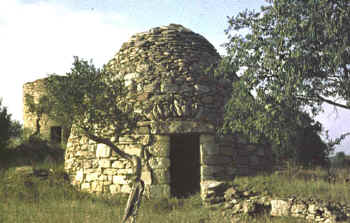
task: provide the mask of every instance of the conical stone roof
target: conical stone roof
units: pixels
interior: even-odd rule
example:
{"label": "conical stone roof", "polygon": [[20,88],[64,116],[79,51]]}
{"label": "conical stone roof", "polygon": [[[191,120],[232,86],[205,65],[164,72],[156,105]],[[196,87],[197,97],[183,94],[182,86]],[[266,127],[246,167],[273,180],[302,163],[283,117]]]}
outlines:
{"label": "conical stone roof", "polygon": [[178,120],[205,121],[216,122],[218,113],[222,113],[224,103],[227,92],[222,82],[216,79],[210,71],[218,64],[220,57],[213,45],[202,36],[180,25],[174,24],[153,28],[146,32],[138,33],[132,36],[130,40],[124,43],[119,51],[112,60],[109,61],[108,65],[116,74],[119,78],[123,78],[129,91],[128,101],[134,104],[134,111],[141,114],[145,121],[153,120],[160,121]]}

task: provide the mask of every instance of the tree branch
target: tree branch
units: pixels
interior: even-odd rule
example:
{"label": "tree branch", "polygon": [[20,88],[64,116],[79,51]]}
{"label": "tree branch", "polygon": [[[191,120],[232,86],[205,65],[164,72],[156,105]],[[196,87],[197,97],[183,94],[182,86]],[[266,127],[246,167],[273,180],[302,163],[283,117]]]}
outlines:
{"label": "tree branch", "polygon": [[116,146],[110,140],[105,138],[101,138],[93,134],[89,131],[87,129],[81,128],[84,130],[85,134],[87,134],[89,138],[95,141],[95,142],[102,143],[109,146],[110,148],[120,156],[125,159],[130,160],[128,161],[132,162],[132,157],[131,155],[126,153],[121,150]]}
{"label": "tree branch", "polygon": [[324,98],[321,96],[317,95],[317,99],[318,98],[322,101],[335,106],[347,109],[350,109],[350,106],[348,106],[341,104],[335,102]]}

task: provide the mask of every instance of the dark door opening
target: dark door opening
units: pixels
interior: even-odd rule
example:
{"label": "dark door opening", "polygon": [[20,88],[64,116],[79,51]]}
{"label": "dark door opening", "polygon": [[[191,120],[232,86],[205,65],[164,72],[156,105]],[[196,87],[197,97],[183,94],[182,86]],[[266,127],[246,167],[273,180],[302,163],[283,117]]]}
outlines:
{"label": "dark door opening", "polygon": [[200,158],[199,139],[199,135],[188,135],[180,134],[178,135],[172,135],[170,139],[170,157],[171,163],[170,167],[171,181],[171,192],[172,196],[179,197],[185,197],[200,191]]}
{"label": "dark door opening", "polygon": [[57,143],[61,143],[62,137],[62,128],[58,126],[54,126],[56,127],[51,127],[50,134],[51,143],[52,142]]}

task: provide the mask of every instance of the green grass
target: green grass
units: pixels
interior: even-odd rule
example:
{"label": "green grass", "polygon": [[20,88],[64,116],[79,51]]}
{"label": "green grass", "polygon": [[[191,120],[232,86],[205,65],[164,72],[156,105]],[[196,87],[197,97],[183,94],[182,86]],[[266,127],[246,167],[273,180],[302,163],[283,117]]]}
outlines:
{"label": "green grass", "polygon": [[[63,180],[64,171],[62,166],[52,166],[45,164],[37,168],[48,168],[55,169],[51,175],[46,179],[42,179],[35,177],[24,177],[19,174],[15,174],[15,168],[0,171],[0,222],[18,223],[27,222],[33,222],[37,223],[44,222],[56,223],[69,222],[100,223],[111,222],[120,222],[126,202],[126,196],[101,197],[77,191],[70,185],[68,181]],[[350,200],[350,189],[349,185],[341,184],[330,185],[322,180],[318,180],[313,182],[300,179],[276,175],[266,176],[261,176],[252,177],[237,177],[234,183],[242,190],[248,189],[280,196],[286,196],[295,195],[305,197],[314,197],[322,199],[341,201],[345,202]],[[210,208],[202,206],[201,200],[198,193],[186,199],[168,198],[153,200],[143,200],[138,217],[138,222],[174,222],[178,223],[193,222],[201,223],[212,222],[219,222],[221,223],[230,222],[231,217],[223,217],[221,210],[211,210]],[[271,218],[266,212],[265,214],[253,217],[245,216],[239,222],[306,222],[305,220],[292,218]]]}
{"label": "green grass", "polygon": [[[350,203],[350,183],[346,183],[342,181],[334,184],[332,183],[328,183],[328,181],[321,178],[316,180],[306,179],[297,176],[293,177],[286,175],[279,175],[273,174],[271,175],[263,175],[252,177],[237,177],[234,183],[242,190],[246,190],[248,189],[267,194],[272,196],[281,197],[289,197],[294,196],[305,199],[312,198],[326,201],[330,201],[346,203]],[[313,173],[323,177],[324,171],[317,170]],[[348,170],[349,175],[350,177],[350,170]]]}
{"label": "green grass", "polygon": [[[42,159],[35,163],[35,168],[52,169],[51,173],[47,179],[30,176],[25,176],[15,172],[16,165],[23,165],[18,159],[18,155],[11,152],[11,157],[16,156],[16,163],[7,162],[0,171],[0,223],[35,223],[60,223],[64,222],[79,223],[99,223],[120,222],[122,217],[127,198],[123,196],[103,197],[77,191],[66,179],[62,163],[50,163]],[[307,170],[289,168],[284,174],[261,175],[253,177],[237,177],[233,183],[241,190],[248,190],[279,197],[286,197],[295,196],[303,198],[312,197],[318,199],[344,202],[350,202],[350,184],[346,184],[341,181],[331,185],[323,179],[327,176],[326,171],[321,169]],[[227,223],[232,222],[232,217],[223,215],[221,210],[213,209],[203,206],[198,193],[186,199],[168,198],[153,200],[142,200],[137,222],[148,223],[171,223],[207,223],[212,222]],[[282,223],[307,222],[303,219],[270,217],[267,212],[258,216],[244,216],[239,222],[249,222],[256,223],[261,222]],[[336,170],[339,178],[350,177],[350,170]]]}

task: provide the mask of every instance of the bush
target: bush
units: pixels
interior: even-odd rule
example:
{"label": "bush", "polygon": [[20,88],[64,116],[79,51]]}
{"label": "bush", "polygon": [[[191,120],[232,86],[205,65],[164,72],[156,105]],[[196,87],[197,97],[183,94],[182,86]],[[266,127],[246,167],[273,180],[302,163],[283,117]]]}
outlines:
{"label": "bush", "polygon": [[6,107],[2,106],[2,101],[0,98],[0,150],[2,150],[6,148],[8,146],[9,140],[10,139],[12,135],[11,120],[11,116],[12,115],[8,114],[7,109]]}

